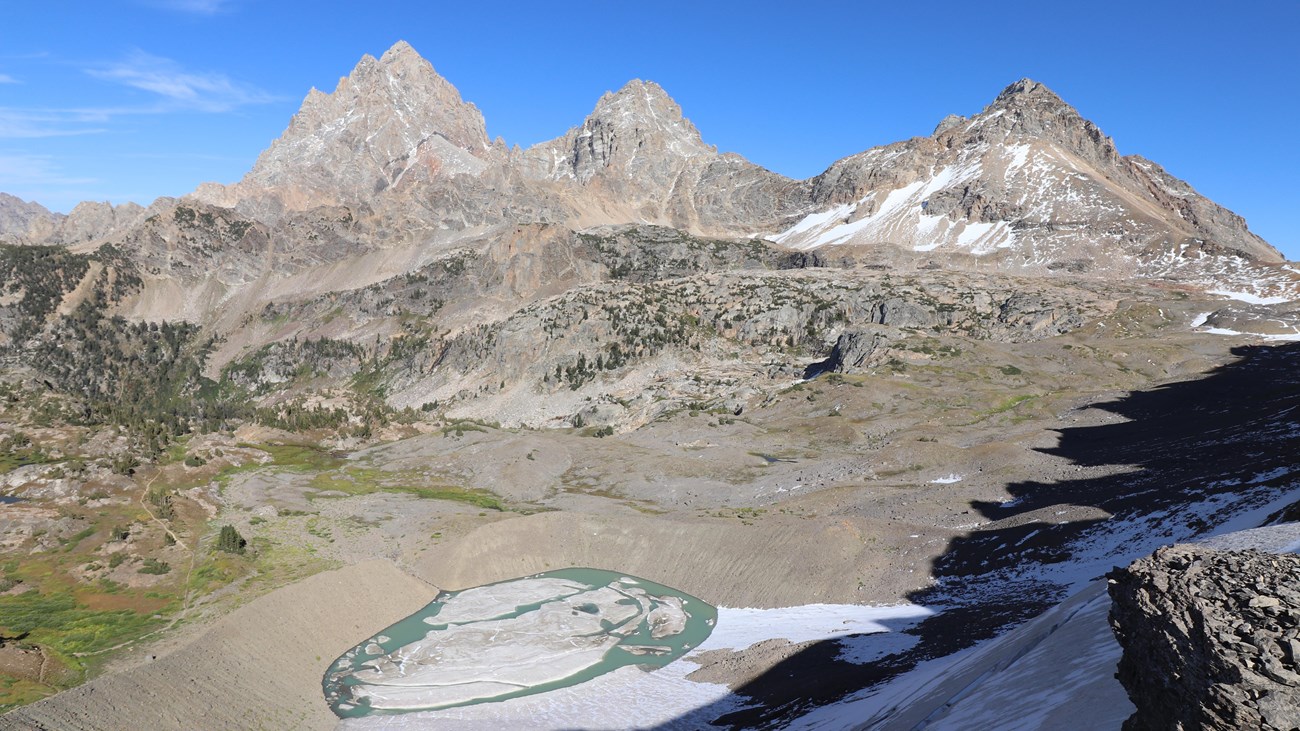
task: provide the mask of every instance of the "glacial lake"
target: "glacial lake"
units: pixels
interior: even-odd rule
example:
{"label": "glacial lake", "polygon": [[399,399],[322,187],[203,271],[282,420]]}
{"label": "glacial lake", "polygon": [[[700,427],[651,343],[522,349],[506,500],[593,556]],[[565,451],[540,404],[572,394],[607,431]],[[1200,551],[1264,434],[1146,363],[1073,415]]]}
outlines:
{"label": "glacial lake", "polygon": [[343,718],[432,710],[499,701],[575,685],[631,664],[650,669],[665,666],[700,644],[711,634],[717,620],[717,608],[697,598],[649,580],[598,569],[577,568],[557,570],[440,595],[423,609],[373,635],[334,660],[321,681],[326,700],[336,715]]}

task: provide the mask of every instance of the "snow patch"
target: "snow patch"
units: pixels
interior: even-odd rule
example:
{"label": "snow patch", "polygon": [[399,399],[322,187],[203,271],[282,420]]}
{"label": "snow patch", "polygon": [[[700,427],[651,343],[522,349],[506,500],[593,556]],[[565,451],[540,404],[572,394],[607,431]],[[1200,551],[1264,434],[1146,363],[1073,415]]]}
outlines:
{"label": "snow patch", "polygon": [[1232,291],[1226,290],[1208,290],[1208,293],[1226,297],[1240,301],[1258,305],[1266,305],[1277,304],[1292,301],[1292,297],[1280,296],[1266,297],[1247,292]]}
{"label": "snow patch", "polygon": [[1212,327],[1202,331],[1210,334],[1230,336],[1248,336],[1270,341],[1283,342],[1289,342],[1300,341],[1300,332],[1289,334],[1268,334],[1246,333],[1239,331],[1226,328]]}
{"label": "snow patch", "polygon": [[[958,233],[947,217],[930,215],[926,209],[927,200],[935,193],[966,181],[978,178],[982,173],[982,162],[976,159],[943,167],[928,177],[889,191],[873,191],[854,203],[835,206],[827,210],[806,215],[788,229],[771,238],[779,244],[804,249],[841,244],[864,238],[910,245],[920,251],[930,251],[945,243],[953,243]],[[979,243],[974,253],[983,253],[1008,244],[1012,236],[1000,222],[995,236]],[[959,245],[968,247],[989,230],[976,228]],[[980,227],[995,224],[965,224]]]}
{"label": "snow patch", "polygon": [[718,624],[707,640],[696,651],[727,648],[743,649],[768,639],[779,638],[795,643],[861,634],[871,634],[892,631],[888,623],[903,620],[915,621],[935,614],[934,609],[912,604],[877,606],[813,604],[778,609],[718,608]]}
{"label": "snow patch", "polygon": [[961,233],[958,235],[957,242],[959,246],[970,247],[978,241],[987,236],[996,228],[997,223],[971,222],[967,222]]}
{"label": "snow patch", "polygon": [[803,219],[788,230],[773,237],[772,240],[777,243],[784,243],[803,234],[817,229],[824,226],[833,221],[841,220],[849,216],[857,206],[852,204],[844,204],[820,213],[809,214]]}
{"label": "snow patch", "polygon": [[1011,155],[1011,159],[1006,168],[1006,177],[1010,178],[1016,171],[1025,166],[1029,158],[1031,147],[1026,144],[1018,144],[1008,148],[1007,152]]}

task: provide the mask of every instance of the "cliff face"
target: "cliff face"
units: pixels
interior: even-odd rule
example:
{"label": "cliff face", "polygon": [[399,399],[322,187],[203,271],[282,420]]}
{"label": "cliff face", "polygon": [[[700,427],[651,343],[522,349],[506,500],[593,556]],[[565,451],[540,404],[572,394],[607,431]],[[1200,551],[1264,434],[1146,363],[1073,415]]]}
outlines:
{"label": "cliff face", "polygon": [[1218,551],[1175,545],[1108,575],[1114,605],[1109,620],[1124,650],[1117,674],[1138,710],[1123,726],[1128,731],[1163,729],[1242,729],[1291,730],[1300,725],[1300,556],[1247,551]]}

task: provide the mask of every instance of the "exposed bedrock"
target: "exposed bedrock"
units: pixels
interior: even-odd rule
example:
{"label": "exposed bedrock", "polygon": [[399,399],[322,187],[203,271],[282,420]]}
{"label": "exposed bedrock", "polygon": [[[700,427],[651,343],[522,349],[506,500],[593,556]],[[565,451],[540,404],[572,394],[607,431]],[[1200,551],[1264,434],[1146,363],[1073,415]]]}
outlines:
{"label": "exposed bedrock", "polygon": [[844,330],[839,336],[829,358],[821,365],[820,370],[842,373],[855,373],[868,370],[882,362],[887,356],[890,342],[904,336],[899,330],[884,326],[866,326]]}
{"label": "exposed bedrock", "polygon": [[1154,729],[1300,729],[1300,583],[1300,555],[1276,555],[1254,551],[1216,551],[1190,546],[1173,546],[1109,574],[1112,608],[1109,620],[1124,651],[1117,674],[1138,710],[1123,724],[1126,731]]}

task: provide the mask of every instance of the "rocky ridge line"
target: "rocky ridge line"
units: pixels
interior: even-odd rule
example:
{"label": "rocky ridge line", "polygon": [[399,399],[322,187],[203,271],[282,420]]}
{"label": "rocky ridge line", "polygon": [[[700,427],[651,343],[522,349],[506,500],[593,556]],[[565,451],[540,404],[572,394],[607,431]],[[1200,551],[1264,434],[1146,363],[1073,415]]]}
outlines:
{"label": "rocky ridge line", "polygon": [[[973,118],[948,117],[933,134],[875,148],[839,161],[815,178],[795,181],[710,146],[661,86],[638,80],[602,97],[585,121],[560,137],[524,150],[489,141],[482,114],[409,45],[401,41],[378,59],[366,55],[331,94],[312,90],[287,128],[239,184],[206,184],[182,199],[161,198],[148,207],[85,204],[63,219],[0,203],[0,242],[86,245],[112,243],[133,254],[151,276],[148,302],[171,303],[181,291],[205,293],[170,309],[202,323],[218,318],[210,302],[242,302],[251,312],[267,302],[283,280],[300,275],[336,292],[370,285],[379,271],[404,274],[443,251],[501,225],[558,224],[578,231],[606,225],[658,224],[696,235],[744,241],[760,235],[788,248],[872,251],[891,268],[1001,269],[1005,271],[1169,278],[1238,291],[1268,270],[1300,288],[1292,273],[1251,263],[1282,261],[1278,252],[1246,229],[1245,222],[1143,158],[1120,156],[1110,138],[1044,85],[1028,80],[1016,81]],[[1226,285],[1215,262],[1244,261],[1248,270]],[[326,266],[358,273],[313,277],[308,273]],[[130,314],[156,318],[159,306]],[[366,256],[374,267],[349,266]]]}

